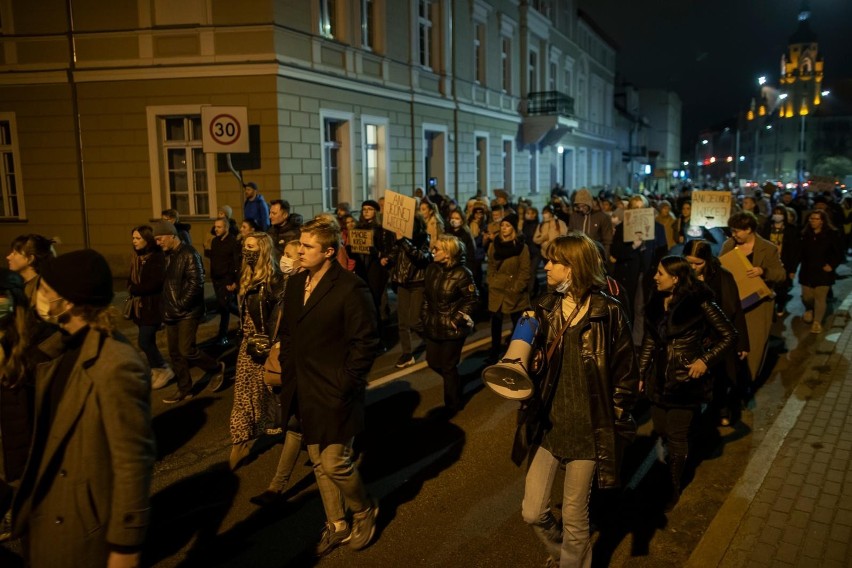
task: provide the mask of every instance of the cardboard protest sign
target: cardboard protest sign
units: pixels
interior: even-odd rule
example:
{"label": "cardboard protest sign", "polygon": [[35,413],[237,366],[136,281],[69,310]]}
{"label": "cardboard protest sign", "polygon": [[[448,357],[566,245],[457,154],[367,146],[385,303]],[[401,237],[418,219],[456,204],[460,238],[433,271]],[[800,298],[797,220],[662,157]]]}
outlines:
{"label": "cardboard protest sign", "polygon": [[382,215],[383,215],[382,222],[384,228],[392,232],[399,232],[409,239],[413,238],[413,230],[414,220],[417,204],[415,198],[403,195],[387,189],[384,196],[385,200]]}
{"label": "cardboard protest sign", "polygon": [[370,250],[373,245],[373,230],[369,229],[353,229],[348,232],[350,249],[352,253],[356,253],[369,254]]}
{"label": "cardboard protest sign", "polygon": [[719,257],[722,266],[732,273],[736,282],[742,306],[745,310],[763,299],[772,295],[772,291],[767,286],[761,277],[748,277],[745,273],[753,267],[753,266],[738,247]]}
{"label": "cardboard protest sign", "polygon": [[655,236],[655,231],[654,227],[655,219],[655,213],[654,208],[629,209],[624,210],[624,242],[632,242],[638,239],[645,240],[653,240]]}
{"label": "cardboard protest sign", "polygon": [[708,229],[719,227],[726,227],[731,211],[732,196],[730,192],[726,191],[692,191],[692,206],[690,224],[694,226],[702,226]]}

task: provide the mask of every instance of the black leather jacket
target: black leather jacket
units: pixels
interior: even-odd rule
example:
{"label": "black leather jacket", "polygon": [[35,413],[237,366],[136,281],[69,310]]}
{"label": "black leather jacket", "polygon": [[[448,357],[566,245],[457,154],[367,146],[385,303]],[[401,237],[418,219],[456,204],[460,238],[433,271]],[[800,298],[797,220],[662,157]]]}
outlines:
{"label": "black leather jacket", "polygon": [[430,235],[424,231],[409,239],[404,237],[396,242],[389,256],[390,262],[390,280],[393,285],[409,287],[423,286],[426,270],[432,261],[432,255],[430,251]]}
{"label": "black leather jacket", "polygon": [[166,254],[166,269],[162,295],[163,313],[163,318],[166,323],[171,323],[181,320],[201,317],[204,313],[204,279],[205,275],[201,257],[192,246],[182,243],[175,249]]}
{"label": "black leather jacket", "polygon": [[261,283],[251,287],[241,299],[240,307],[242,318],[251,317],[256,333],[264,333],[269,336],[277,335],[276,325],[278,317],[278,306],[283,297],[284,281],[282,275],[276,275],[271,280],[269,284]]}
{"label": "black leather jacket", "polygon": [[[637,395],[639,378],[637,361],[632,341],[630,323],[621,304],[605,292],[595,290],[591,294],[589,307],[581,337],[580,349],[588,387],[597,466],[596,475],[600,488],[618,487],[623,449],[635,437],[636,427],[631,411]],[[562,327],[561,303],[563,296],[553,291],[542,296],[535,307],[535,316],[540,326],[534,342],[532,359],[540,361],[538,365],[530,365],[537,391],[532,398],[524,402],[519,413],[519,425],[512,456],[515,463],[520,464],[524,457],[540,443],[543,432],[549,428],[550,406],[557,382],[562,379],[562,366],[564,345],[556,349],[550,362],[546,362],[546,353]]]}
{"label": "black leather jacket", "polygon": [[478,292],[470,270],[465,266],[463,257],[459,264],[449,267],[436,263],[430,264],[425,273],[425,286],[421,317],[425,337],[434,340],[450,340],[465,338],[472,330],[463,314],[472,318],[478,299]]}
{"label": "black leather jacket", "polygon": [[678,406],[690,406],[709,401],[712,394],[712,378],[708,373],[697,379],[689,379],[687,366],[700,358],[711,368],[720,363],[727,352],[736,346],[738,334],[733,325],[713,300],[712,292],[703,287],[669,306],[668,313],[663,309],[664,294],[654,294],[645,311],[645,334],[639,358],[640,372],[650,398],[654,403]]}

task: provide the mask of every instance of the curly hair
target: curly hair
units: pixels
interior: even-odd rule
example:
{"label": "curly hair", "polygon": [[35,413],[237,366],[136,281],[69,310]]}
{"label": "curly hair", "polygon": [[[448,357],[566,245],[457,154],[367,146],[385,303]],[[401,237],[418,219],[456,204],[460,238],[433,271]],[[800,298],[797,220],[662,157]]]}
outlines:
{"label": "curly hair", "polygon": [[240,282],[240,288],[239,295],[244,297],[248,290],[257,285],[263,283],[270,285],[272,279],[280,273],[280,267],[277,255],[277,251],[269,234],[260,232],[253,232],[246,237],[246,241],[250,238],[254,238],[258,244],[259,252],[258,260],[253,268],[243,261]]}

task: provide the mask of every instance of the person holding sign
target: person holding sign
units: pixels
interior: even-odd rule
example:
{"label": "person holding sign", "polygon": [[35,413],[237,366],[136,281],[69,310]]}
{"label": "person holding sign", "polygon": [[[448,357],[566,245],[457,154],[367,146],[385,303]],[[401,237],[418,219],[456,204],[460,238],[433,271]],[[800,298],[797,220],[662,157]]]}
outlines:
{"label": "person holding sign", "polygon": [[[786,273],[780,259],[777,247],[757,234],[758,220],[753,214],[744,210],[731,216],[728,223],[733,236],[723,244],[720,256],[737,248],[747,259],[752,266],[745,273],[745,278],[761,278],[770,289],[786,279]],[[766,348],[773,316],[774,302],[770,295],[763,298],[746,308],[745,312],[749,338],[750,350],[747,357],[748,366],[753,380],[757,379],[765,357]],[[738,282],[738,288],[742,288],[742,283]]]}
{"label": "person holding sign", "polygon": [[393,238],[391,234],[383,229],[377,217],[380,206],[375,200],[365,200],[362,205],[360,220],[357,224],[357,229],[372,231],[372,240],[367,253],[352,251],[351,257],[355,259],[355,273],[367,283],[378,315],[380,310],[381,302],[388,280],[387,257],[393,242]]}

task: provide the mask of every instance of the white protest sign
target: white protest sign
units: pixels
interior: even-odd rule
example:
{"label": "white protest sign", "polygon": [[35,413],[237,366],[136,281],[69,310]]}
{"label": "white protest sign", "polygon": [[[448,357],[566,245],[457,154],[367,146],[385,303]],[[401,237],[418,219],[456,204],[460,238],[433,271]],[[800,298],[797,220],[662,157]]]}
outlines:
{"label": "white protest sign", "polygon": [[655,213],[654,208],[629,209],[624,210],[624,219],[623,223],[624,229],[624,242],[632,242],[638,239],[645,240],[653,240],[655,236],[654,224],[655,220]]}
{"label": "white protest sign", "polygon": [[732,194],[728,191],[692,191],[692,204],[690,224],[693,226],[702,226],[706,228],[726,227],[731,213]]}
{"label": "white protest sign", "polygon": [[348,232],[350,249],[352,253],[370,254],[370,249],[373,245],[373,230],[369,229],[353,229]]}
{"label": "white protest sign", "polygon": [[201,123],[203,150],[206,153],[246,153],[250,151],[249,142],[249,131],[246,107],[203,106],[201,110]]}
{"label": "white protest sign", "polygon": [[417,203],[415,198],[403,195],[390,190],[386,190],[384,196],[385,200],[382,212],[382,223],[384,228],[392,232],[399,232],[409,239],[413,238],[413,226]]}

